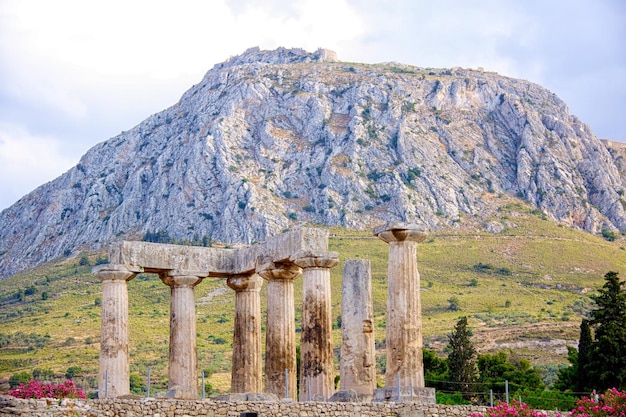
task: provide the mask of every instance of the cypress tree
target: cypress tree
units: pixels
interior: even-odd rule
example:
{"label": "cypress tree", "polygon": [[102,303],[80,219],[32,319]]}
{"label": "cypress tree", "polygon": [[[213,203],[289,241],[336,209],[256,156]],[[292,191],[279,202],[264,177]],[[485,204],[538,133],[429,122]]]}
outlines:
{"label": "cypress tree", "polygon": [[590,362],[592,358],[593,340],[589,320],[583,319],[580,326],[580,334],[578,348],[578,357],[576,377],[575,391],[581,393],[590,391],[592,389],[589,384],[590,380],[589,376]]}
{"label": "cypress tree", "polygon": [[457,323],[453,332],[449,337],[449,341],[448,348],[450,351],[448,358],[449,377],[454,391],[460,391],[465,399],[470,399],[472,396],[472,386],[478,379],[478,372],[476,358],[476,351],[470,340],[471,331],[467,326],[467,317],[462,317]]}
{"label": "cypress tree", "polygon": [[595,326],[595,340],[592,345],[592,353],[587,369],[593,388],[601,392],[614,387],[620,389],[626,388],[626,292],[624,288],[624,283],[620,282],[617,272],[610,271],[604,277],[606,282],[600,290],[598,295],[591,297],[598,307],[590,312],[591,316],[590,324]]}

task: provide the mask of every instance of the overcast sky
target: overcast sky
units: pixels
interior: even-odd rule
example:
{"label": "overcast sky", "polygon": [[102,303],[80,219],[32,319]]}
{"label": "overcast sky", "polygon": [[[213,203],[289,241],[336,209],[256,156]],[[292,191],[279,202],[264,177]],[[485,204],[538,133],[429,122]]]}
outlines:
{"label": "overcast sky", "polygon": [[137,125],[145,118],[172,105],[214,65],[257,45],[263,50],[279,47],[300,47],[312,52],[321,47],[336,51],[340,60],[369,63],[395,61],[423,67],[477,67],[542,84],[567,102],[571,112],[590,125],[597,136],[626,142],[626,0],[205,0],[0,0],[0,210],[9,206],[31,190],[70,169],[90,147]]}

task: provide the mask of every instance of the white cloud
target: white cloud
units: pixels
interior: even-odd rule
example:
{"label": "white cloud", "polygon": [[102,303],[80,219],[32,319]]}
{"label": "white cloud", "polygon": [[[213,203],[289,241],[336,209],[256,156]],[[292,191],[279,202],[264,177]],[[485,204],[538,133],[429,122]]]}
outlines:
{"label": "white cloud", "polygon": [[[268,50],[279,46],[303,48],[311,52],[320,47],[335,50],[341,60],[360,62],[396,61],[420,66],[445,67],[477,67],[541,83],[571,104],[571,108],[601,136],[625,140],[622,116],[626,95],[619,81],[625,76],[623,41],[626,37],[626,8],[620,0],[579,0],[567,3],[554,0],[482,0],[478,3],[455,0],[182,0],[175,2],[167,0],[0,0],[0,121],[3,150],[28,142],[47,151],[47,165],[66,165],[68,155],[77,160],[89,147],[133,126],[151,114],[173,104],[214,65],[255,45]],[[22,163],[10,163],[2,150],[2,186],[8,177],[31,177],[26,153]],[[38,182],[25,185],[6,199],[18,197],[64,170],[53,170]]]}
{"label": "white cloud", "polygon": [[61,174],[76,164],[76,160],[71,160],[64,155],[60,142],[56,138],[35,136],[15,125],[0,123],[0,209],[8,207],[27,192]]}

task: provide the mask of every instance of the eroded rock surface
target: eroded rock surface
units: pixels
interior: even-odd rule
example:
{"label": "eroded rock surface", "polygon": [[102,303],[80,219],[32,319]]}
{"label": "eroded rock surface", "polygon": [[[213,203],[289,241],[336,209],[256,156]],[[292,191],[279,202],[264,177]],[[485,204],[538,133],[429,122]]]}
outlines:
{"label": "eroded rock surface", "polygon": [[173,106],[150,117],[133,128],[88,150],[75,168],[33,191],[0,214],[0,276],[5,276],[54,257],[104,245],[113,240],[139,238],[147,231],[166,230],[173,239],[211,238],[218,241],[249,243],[263,240],[303,221],[368,229],[385,221],[416,221],[429,229],[456,226],[465,218],[487,216],[494,197],[501,193],[526,199],[553,221],[592,232],[608,229],[626,231],[623,200],[624,178],[611,154],[590,128],[568,112],[566,103],[540,85],[478,70],[421,68],[399,64],[360,64],[340,62],[332,51],[321,50],[311,53],[298,49],[261,50],[253,48],[214,67]]}

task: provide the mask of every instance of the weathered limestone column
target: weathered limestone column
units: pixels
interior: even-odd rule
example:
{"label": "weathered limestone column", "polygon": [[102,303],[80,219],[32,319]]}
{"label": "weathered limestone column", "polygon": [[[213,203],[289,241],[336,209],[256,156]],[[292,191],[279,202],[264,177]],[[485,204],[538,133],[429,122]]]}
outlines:
{"label": "weathered limestone column", "polygon": [[[302,273],[302,268],[290,263],[272,263],[261,266],[259,275],[268,281],[267,302],[265,376],[265,392],[277,395],[279,399],[284,397],[296,399],[297,375],[294,294],[294,279]],[[285,372],[287,374],[288,386],[286,388]]]}
{"label": "weathered limestone column", "polygon": [[107,264],[93,268],[93,273],[102,283],[102,293],[101,338],[98,380],[98,392],[99,398],[113,398],[130,394],[129,370],[128,329],[128,299],[127,282],[136,276],[136,272],[131,271],[123,265],[115,265]]}
{"label": "weathered limestone column", "polygon": [[388,292],[386,334],[387,357],[385,378],[387,387],[398,387],[399,382],[402,389],[417,388],[424,387],[422,324],[420,293],[420,278],[417,266],[417,244],[426,238],[426,233],[415,224],[401,223],[395,223],[374,230],[374,234],[389,244],[388,275]]}
{"label": "weathered limestone column", "polygon": [[303,293],[301,347],[301,365],[299,397],[300,401],[316,400],[322,398],[327,399],[334,393],[332,327],[330,269],[338,264],[338,254],[334,252],[320,252],[308,253],[298,253],[290,258],[295,264],[303,268]]}
{"label": "weathered limestone column", "polygon": [[196,331],[196,322],[194,288],[204,278],[197,274],[181,271],[173,271],[161,277],[162,281],[171,288],[170,307],[170,337],[168,375],[169,379],[168,386],[168,396],[183,399],[196,399],[198,395]]}
{"label": "weathered limestone column", "polygon": [[232,276],[228,278],[227,283],[229,287],[236,291],[232,366],[231,393],[262,393],[262,362],[261,339],[261,325],[260,290],[264,279],[255,273]]}
{"label": "weathered limestone column", "polygon": [[373,328],[373,313],[370,259],[350,259],[345,262],[343,271],[342,292],[342,338],[340,368],[340,382],[342,390],[353,390],[358,394],[359,398],[365,401],[371,400],[376,386],[375,342]]}

